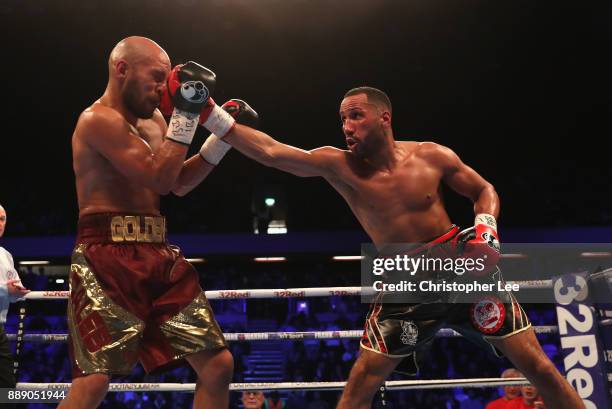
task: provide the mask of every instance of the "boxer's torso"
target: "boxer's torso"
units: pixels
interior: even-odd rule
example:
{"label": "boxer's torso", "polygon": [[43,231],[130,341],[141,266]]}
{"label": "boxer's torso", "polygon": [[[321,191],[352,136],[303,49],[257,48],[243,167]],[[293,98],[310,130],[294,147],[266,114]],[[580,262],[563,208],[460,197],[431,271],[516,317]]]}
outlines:
{"label": "boxer's torso", "polygon": [[452,225],[440,195],[440,185],[443,175],[443,170],[435,166],[428,156],[430,147],[416,142],[396,142],[396,153],[397,163],[390,172],[369,168],[361,161],[356,161],[351,153],[346,151],[343,163],[338,165],[337,176],[327,179],[345,199],[355,215],[374,243],[410,242],[414,243],[427,241],[442,234]]}
{"label": "boxer's torso", "polygon": [[[159,214],[159,194],[152,190],[130,180],[126,177],[106,158],[85,140],[90,137],[103,138],[105,135],[87,135],[91,130],[79,120],[72,138],[73,168],[75,173],[77,194],[79,206],[79,215],[116,212],[148,214]],[[152,154],[158,149],[162,141],[163,131],[153,119],[139,119],[135,127],[125,121],[125,138],[139,138],[150,147]],[[94,116],[101,108],[97,102],[85,111],[93,111]]]}

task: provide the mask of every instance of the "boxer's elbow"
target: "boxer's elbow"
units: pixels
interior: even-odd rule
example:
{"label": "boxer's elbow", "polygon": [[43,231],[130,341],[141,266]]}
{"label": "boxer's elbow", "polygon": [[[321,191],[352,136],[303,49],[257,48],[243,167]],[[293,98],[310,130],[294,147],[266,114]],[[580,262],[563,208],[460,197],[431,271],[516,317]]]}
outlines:
{"label": "boxer's elbow", "polygon": [[484,188],[483,189],[484,194],[489,197],[495,200],[495,201],[499,201],[499,197],[497,192],[492,184],[487,182]]}
{"label": "boxer's elbow", "polygon": [[182,197],[189,193],[189,192],[194,188],[189,186],[183,185],[178,185],[174,187],[173,187],[171,191],[173,194],[179,197]]}
{"label": "boxer's elbow", "polygon": [[173,190],[174,182],[173,184],[174,181],[164,177],[160,177],[153,181],[151,188],[157,193],[160,195],[167,195]]}
{"label": "boxer's elbow", "polygon": [[180,188],[175,188],[171,191],[175,196],[180,197],[182,197],[186,195],[188,192]]}
{"label": "boxer's elbow", "polygon": [[153,192],[160,195],[167,195],[171,190],[172,186],[166,181],[164,179],[149,175],[140,175],[142,176],[132,178],[130,179],[132,184],[148,189]]}
{"label": "boxer's elbow", "polygon": [[190,190],[189,185],[184,182],[188,182],[181,175],[182,167],[177,169],[170,167],[160,167],[155,174],[153,182],[154,184],[154,190],[161,195],[167,195],[175,190],[179,190],[184,195]]}
{"label": "boxer's elbow", "polygon": [[493,185],[489,182],[483,181],[482,183],[473,185],[471,189],[468,192],[468,196],[471,200],[475,202],[484,198],[490,199],[492,197],[496,197],[497,194]]}
{"label": "boxer's elbow", "polygon": [[489,189],[489,193],[494,210],[493,211],[494,216],[497,217],[499,216],[500,208],[500,199],[498,194],[493,185],[490,185]]}
{"label": "boxer's elbow", "polygon": [[167,188],[158,188],[160,189],[156,189],[156,191],[159,195],[163,196],[168,195],[171,191],[171,189]]}
{"label": "boxer's elbow", "polygon": [[499,197],[493,185],[487,182],[482,187],[479,191],[475,193],[473,200],[475,204],[475,209],[476,213],[488,213],[493,214],[496,218],[499,212],[500,202]]}

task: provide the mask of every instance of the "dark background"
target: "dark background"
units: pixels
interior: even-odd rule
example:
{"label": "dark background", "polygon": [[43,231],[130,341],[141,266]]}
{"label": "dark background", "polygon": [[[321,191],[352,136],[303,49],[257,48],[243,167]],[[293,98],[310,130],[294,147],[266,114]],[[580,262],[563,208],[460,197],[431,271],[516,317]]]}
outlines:
{"label": "dark background", "polygon": [[[501,226],[611,225],[608,140],[611,134],[612,96],[611,92],[612,4],[608,2],[554,1],[475,1],[267,0],[182,0],[50,2],[8,0],[0,5],[0,35],[4,117],[0,158],[0,201],[10,214],[7,235],[42,235],[75,231],[77,210],[69,140],[79,113],[103,93],[107,78],[106,60],[112,47],[126,35],[146,35],[165,47],[175,64],[193,59],[217,72],[218,85],[214,97],[219,103],[234,97],[246,99],[262,116],[261,128],[281,141],[308,149],[323,145],[344,146],[337,111],[344,92],[353,87],[367,84],[387,91],[394,105],[393,121],[396,140],[430,140],[449,146],[496,187],[502,200]],[[269,185],[285,193],[289,231],[360,229],[345,203],[322,179],[302,179],[259,165],[232,151],[201,187],[184,198],[167,197],[162,203],[172,232],[251,232],[251,201],[254,194]],[[470,203],[449,193],[446,198],[453,220],[468,225],[473,217]],[[195,151],[207,133],[200,131],[193,145]]]}

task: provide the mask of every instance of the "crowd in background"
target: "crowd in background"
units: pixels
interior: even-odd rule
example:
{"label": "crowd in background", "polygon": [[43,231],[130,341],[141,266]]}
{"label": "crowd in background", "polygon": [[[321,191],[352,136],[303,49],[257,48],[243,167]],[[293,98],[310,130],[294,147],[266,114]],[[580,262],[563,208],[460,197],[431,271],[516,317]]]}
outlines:
{"label": "crowd in background", "polygon": [[[362,327],[367,305],[360,302],[359,297],[324,297],[318,298],[267,300],[210,300],[224,332],[261,332],[261,322],[272,323],[276,331],[295,331],[354,330]],[[331,381],[345,381],[359,351],[358,340],[336,339],[326,340],[304,339],[306,340],[260,341],[277,343],[284,356],[282,380],[294,382]],[[510,365],[507,360],[498,358],[490,351],[481,349],[460,338],[437,338],[418,353],[420,370],[418,377],[393,374],[391,380],[499,377],[502,370]],[[209,268],[203,268],[202,281],[208,289],[247,288],[289,288],[293,286],[347,286],[354,277],[347,276],[318,274],[289,276],[280,272],[244,273],[232,268],[214,272]],[[497,389],[458,389],[430,391],[387,391],[376,399],[377,407],[394,408],[468,409],[482,408],[501,394]],[[66,343],[26,343],[20,357],[19,382],[71,382]],[[168,392],[108,393],[103,408],[132,409],[189,407],[191,400],[190,394]],[[65,302],[47,301],[43,303],[28,302],[25,333],[66,333]],[[317,409],[334,408],[340,392],[312,392],[278,392],[274,397],[288,409]],[[195,383],[195,373],[187,366],[158,375],[148,375],[137,365],[129,376],[114,377],[112,382]],[[235,358],[234,382],[244,382],[251,370],[247,359],[255,344],[251,342],[229,342],[230,348]],[[547,305],[533,305],[526,308],[534,325],[555,325],[554,310]],[[30,273],[26,270],[21,273],[24,285],[33,290],[48,289],[55,280],[40,274]],[[548,356],[560,367],[558,339],[550,335],[539,337]],[[7,324],[7,333],[15,332],[17,317],[12,309]],[[242,395],[232,392],[232,405],[236,408],[242,407]],[[30,404],[30,408],[45,407],[41,404]]]}

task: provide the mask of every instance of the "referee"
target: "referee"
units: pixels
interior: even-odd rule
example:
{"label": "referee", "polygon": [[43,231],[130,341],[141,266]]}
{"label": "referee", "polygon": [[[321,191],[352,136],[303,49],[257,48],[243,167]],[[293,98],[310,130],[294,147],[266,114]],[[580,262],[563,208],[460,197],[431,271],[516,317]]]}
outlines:
{"label": "referee", "polygon": [[[22,286],[21,281],[15,268],[11,254],[1,246],[0,248],[0,388],[15,388],[16,380],[14,374],[14,363],[8,340],[4,331],[4,326],[8,309],[10,303],[18,300],[30,291]],[[7,218],[5,209],[0,204],[0,238],[4,233]]]}

